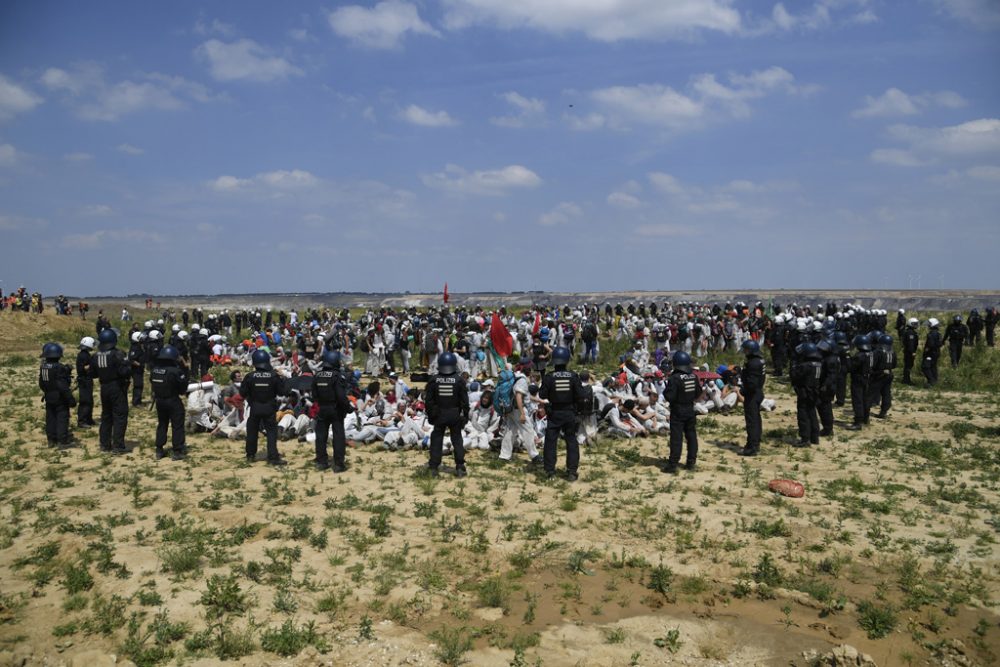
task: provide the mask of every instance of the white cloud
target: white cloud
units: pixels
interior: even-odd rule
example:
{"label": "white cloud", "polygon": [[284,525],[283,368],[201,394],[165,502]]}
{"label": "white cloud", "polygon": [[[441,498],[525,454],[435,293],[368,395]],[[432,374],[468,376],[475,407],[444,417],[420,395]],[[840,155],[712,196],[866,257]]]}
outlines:
{"label": "white cloud", "polygon": [[208,183],[210,188],[219,192],[304,189],[314,187],[320,183],[320,179],[307,171],[295,169],[296,170],[279,170],[268,172],[264,172],[250,178],[239,178],[229,175],[223,175]]}
{"label": "white cloud", "polygon": [[251,39],[241,39],[231,43],[226,43],[212,38],[196,48],[196,54],[208,63],[210,75],[218,81],[235,81],[240,80],[260,82],[269,82],[303,74],[302,70],[283,58],[273,55],[266,49]]}
{"label": "white cloud", "polygon": [[730,0],[574,0],[444,0],[446,26],[455,30],[474,25],[492,25],[504,28],[528,28],[553,33],[580,32],[593,39],[610,42],[625,39],[648,39],[685,38],[704,30],[730,34],[741,30],[740,12],[732,8]]}
{"label": "white cloud", "polygon": [[919,155],[934,157],[958,157],[1000,153],[1000,118],[985,118],[966,122],[958,125],[943,127],[920,127],[908,125],[895,125],[889,128],[890,136],[909,145],[911,151]]}
{"label": "white cloud", "polygon": [[223,22],[217,19],[209,21],[200,19],[195,23],[194,30],[195,34],[206,36],[212,34],[218,34],[227,37],[231,37],[236,34],[236,30],[235,26]]}
{"label": "white cloud", "polygon": [[314,41],[311,35],[307,29],[301,28],[303,29],[292,29],[288,30],[287,34],[293,39],[300,42],[305,42]]}
{"label": "white cloud", "polygon": [[63,155],[63,160],[71,162],[86,162],[91,160],[95,157],[93,155],[85,152],[74,152]]}
{"label": "white cloud", "polygon": [[573,114],[564,114],[563,118],[570,128],[576,131],[593,131],[601,128],[605,126],[607,122],[606,118],[603,114],[592,112],[584,116],[580,116]]}
{"label": "white cloud", "polygon": [[[815,87],[797,85],[791,72],[779,67],[771,67],[764,70],[753,71],[749,75],[729,74],[726,83],[720,82],[714,74],[701,74],[692,79],[689,92],[683,93],[663,84],[641,84],[633,86],[617,86],[591,91],[590,97],[606,112],[587,125],[586,129],[595,129],[606,123],[613,127],[626,128],[633,124],[656,126],[671,130],[682,130],[697,127],[712,119],[745,117],[750,114],[749,101],[774,93],[807,94]],[[570,118],[571,125],[578,129],[585,129],[572,123],[578,119]]]}
{"label": "white cloud", "polygon": [[884,148],[873,150],[870,155],[871,161],[880,164],[904,167],[916,167],[928,165],[929,161],[921,160],[909,150],[899,149]]}
{"label": "white cloud", "polygon": [[947,108],[960,108],[966,106],[967,102],[959,94],[952,91],[941,91],[910,95],[897,88],[890,88],[878,97],[866,96],[864,106],[851,113],[854,118],[887,117],[919,114],[923,109],[932,106],[939,106]]}
{"label": "white cloud", "polygon": [[780,2],[773,6],[770,17],[747,29],[746,33],[758,35],[776,31],[809,31],[822,29],[833,25],[856,24],[866,25],[877,22],[879,18],[869,6],[871,0],[816,0],[812,4],[793,14]]}
{"label": "white cloud", "polygon": [[68,235],[62,238],[62,246],[69,248],[83,250],[97,249],[105,246],[109,243],[150,244],[160,244],[164,242],[164,237],[158,233],[135,229],[101,229],[89,233]]}
{"label": "white cloud", "polygon": [[542,99],[526,97],[514,91],[510,91],[498,96],[514,108],[514,113],[490,118],[490,122],[497,126],[515,128],[520,128],[539,121],[544,114],[546,106]]}
{"label": "white cloud", "polygon": [[126,154],[136,156],[144,154],[145,150],[127,143],[122,143],[117,146],[118,151]]}
{"label": "white cloud", "polygon": [[574,203],[570,202],[562,202],[555,207],[550,211],[541,215],[538,220],[538,223],[543,226],[551,226],[567,224],[582,215],[582,211],[580,207]]}
{"label": "white cloud", "polygon": [[9,167],[14,165],[18,160],[19,153],[15,147],[9,144],[0,144],[0,166]]}
{"label": "white cloud", "polygon": [[1000,182],[1000,166],[985,165],[970,168],[967,170],[967,174],[972,177],[981,180],[996,182]]}
{"label": "white cloud", "polygon": [[179,110],[187,107],[189,102],[208,102],[215,98],[205,86],[178,76],[172,76],[154,72],[140,75],[138,81],[126,80],[116,83],[107,82],[102,67],[93,63],[79,63],[69,70],[50,68],[43,73],[40,81],[50,89],[65,94],[67,103],[76,108],[78,115],[87,120],[114,121],[124,115],[149,109],[158,110]]}
{"label": "white cloud", "polygon": [[457,125],[457,121],[450,116],[446,111],[430,111],[414,104],[411,104],[399,113],[399,117],[403,120],[412,124],[427,127],[445,127]]}
{"label": "white cloud", "polygon": [[415,5],[397,0],[385,0],[370,8],[357,5],[352,5],[339,8],[331,12],[328,17],[331,28],[335,34],[367,47],[381,49],[397,48],[407,33],[439,36],[439,32],[422,20]]}
{"label": "white cloud", "polygon": [[18,114],[30,111],[42,102],[42,98],[32,92],[8,79],[0,73],[0,121],[7,120]]}
{"label": "white cloud", "polygon": [[113,212],[112,206],[105,204],[92,204],[79,207],[79,213],[82,215],[94,217],[102,217],[111,215]]}
{"label": "white cloud", "polygon": [[641,203],[639,199],[633,195],[619,191],[615,191],[608,196],[606,201],[610,205],[618,208],[627,209],[631,209],[639,207]]}
{"label": "white cloud", "polygon": [[543,181],[536,173],[521,165],[511,165],[498,169],[469,172],[457,165],[450,164],[441,172],[421,176],[425,186],[456,194],[490,195],[495,196],[502,195],[513,189],[528,189],[538,187]]}
{"label": "white cloud", "polygon": [[7,232],[26,230],[33,230],[48,227],[48,221],[40,218],[32,218],[21,216],[13,216],[0,214],[0,231],[9,231]]}
{"label": "white cloud", "polygon": [[1000,4],[994,0],[935,0],[935,4],[943,11],[957,19],[961,20],[981,29],[991,29],[1000,27]]}
{"label": "white cloud", "polygon": [[684,195],[686,191],[677,178],[667,173],[659,172],[651,172],[648,177],[653,186],[662,192],[673,195]]}

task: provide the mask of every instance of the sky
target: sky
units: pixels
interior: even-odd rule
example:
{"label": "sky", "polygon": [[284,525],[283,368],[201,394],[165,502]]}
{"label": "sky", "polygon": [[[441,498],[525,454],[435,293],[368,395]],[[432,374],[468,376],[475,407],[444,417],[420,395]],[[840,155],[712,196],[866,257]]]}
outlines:
{"label": "sky", "polygon": [[321,4],[235,1],[149,3],[13,0],[0,6],[0,288],[87,295],[364,291],[502,291],[1000,288],[1000,0],[391,0]]}

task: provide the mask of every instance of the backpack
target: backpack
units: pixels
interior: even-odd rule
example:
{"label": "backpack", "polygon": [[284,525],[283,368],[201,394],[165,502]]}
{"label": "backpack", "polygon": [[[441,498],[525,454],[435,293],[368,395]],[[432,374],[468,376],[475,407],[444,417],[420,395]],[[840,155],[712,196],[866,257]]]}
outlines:
{"label": "backpack", "polygon": [[594,342],[597,338],[597,330],[595,325],[591,322],[587,322],[583,327],[582,332],[582,339],[586,342]]}
{"label": "backpack", "polygon": [[515,405],[514,394],[514,385],[516,381],[516,376],[511,370],[502,370],[498,379],[499,381],[493,399],[493,407],[496,413],[503,415],[507,414],[513,411]]}
{"label": "backpack", "polygon": [[577,414],[581,416],[588,416],[594,414],[597,409],[597,403],[594,395],[592,386],[588,385],[582,385],[582,392],[577,401],[576,408]]}

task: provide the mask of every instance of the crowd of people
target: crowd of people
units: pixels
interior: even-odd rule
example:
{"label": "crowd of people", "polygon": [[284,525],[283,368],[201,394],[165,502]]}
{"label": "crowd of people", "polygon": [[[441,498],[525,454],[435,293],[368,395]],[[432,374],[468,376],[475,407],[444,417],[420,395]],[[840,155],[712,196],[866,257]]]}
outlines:
{"label": "crowd of people", "polygon": [[[266,433],[268,464],[284,465],[277,442],[293,439],[314,445],[316,467],[331,468],[326,443],[333,440],[333,470],[346,470],[345,445],[429,450],[434,473],[449,452],[456,458],[456,474],[465,475],[464,449],[494,450],[505,462],[524,452],[528,461],[555,475],[554,438],[562,436],[567,443],[566,477],[576,479],[580,448],[603,436],[626,439],[669,434],[671,446],[664,470],[677,470],[683,437],[688,442],[686,466],[693,470],[697,459],[696,416],[742,407],[747,431],[741,455],[757,455],[762,439],[761,411],[774,410],[774,401],[765,396],[767,376],[788,376],[796,395],[800,447],[814,445],[834,430],[833,406],[851,400],[852,430],[890,414],[897,342],[888,332],[888,312],[852,304],[799,305],[664,303],[537,305],[519,313],[475,307],[372,308],[356,316],[346,309],[245,309],[214,312],[161,310],[161,315],[120,332],[99,312],[95,335],[81,340],[75,363],[79,400],[70,389],[73,369],[61,363],[62,348],[54,342],[45,346],[39,382],[45,394],[49,445],[70,446],[68,412],[78,404],[77,426],[85,429],[94,425],[94,379],[100,381],[100,446],[106,452],[124,452],[128,410],[153,400],[157,413],[156,457],[164,458],[169,425],[173,458],[185,457],[188,435],[199,432],[245,441],[248,461],[256,460],[259,432]],[[899,310],[895,325],[903,360],[902,382],[912,383],[914,366],[934,385],[941,349],[947,344],[952,364],[960,364],[963,346],[981,342],[993,347],[998,310],[990,307],[983,318],[974,309],[966,323],[957,315],[941,335],[939,322],[931,317],[921,351],[918,321]],[[706,359],[713,353],[744,354],[737,364],[709,366]]]}

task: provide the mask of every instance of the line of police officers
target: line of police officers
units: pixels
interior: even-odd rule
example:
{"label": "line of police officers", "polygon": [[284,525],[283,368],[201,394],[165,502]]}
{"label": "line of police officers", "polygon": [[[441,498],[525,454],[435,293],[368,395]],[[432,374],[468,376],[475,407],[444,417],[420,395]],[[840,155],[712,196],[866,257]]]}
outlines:
{"label": "line of police officers", "polygon": [[[789,355],[791,383],[795,391],[799,446],[807,447],[834,433],[833,405],[844,406],[848,376],[850,380],[853,423],[846,428],[856,431],[869,423],[872,406],[880,406],[875,418],[885,418],[891,408],[893,372],[897,366],[892,337],[876,327],[885,325],[884,315],[871,321],[872,332],[856,335],[849,345],[847,331],[819,328],[796,331],[800,341]],[[159,331],[155,328],[143,338],[136,332],[132,337],[133,348],[142,348],[126,355],[117,349],[117,333],[109,328],[100,330],[96,354],[92,337],[83,338],[76,363],[80,392],[79,426],[93,426],[93,378],[100,381],[101,400],[100,449],[112,453],[125,452],[129,380],[141,383],[142,363],[149,363],[158,422],[155,443],[157,458],[164,458],[168,426],[172,431],[172,458],[181,460],[185,456],[183,395],[187,392],[189,378],[183,353],[174,345],[156,346]],[[578,479],[579,451],[576,435],[581,407],[593,400],[575,372],[566,369],[572,354],[567,347],[556,347],[551,354],[555,370],[544,377],[539,395],[550,402],[542,456],[547,477],[556,476],[557,442],[561,434],[566,442],[566,478],[571,481]],[[469,417],[468,387],[457,373],[457,356],[447,351],[438,358],[438,373],[429,381],[425,394],[426,412],[432,427],[428,473],[436,476],[442,461],[444,432],[450,432],[457,477],[467,475],[462,429]],[[311,392],[318,406],[314,465],[319,469],[330,468],[326,441],[332,431],[333,471],[346,471],[346,444],[343,419],[355,409],[349,400],[340,351],[326,349],[322,356],[322,368],[313,376]],[[287,465],[277,449],[277,398],[289,392],[288,380],[272,369],[268,352],[259,349],[252,356],[253,371],[243,379],[239,391],[251,409],[246,428],[246,459],[256,461],[260,429],[266,434],[268,464],[279,466]],[[701,382],[692,371],[690,355],[680,350],[673,355],[673,369],[663,393],[670,407],[670,447],[664,472],[676,472],[683,444],[687,440],[686,469],[695,469],[698,449],[694,404],[702,392]],[[60,363],[63,351],[57,343],[46,343],[38,379],[46,407],[46,434],[50,446],[72,446],[68,427],[69,409],[77,405],[70,387],[71,367]],[[747,440],[739,455],[754,456],[759,452],[762,434],[761,407],[767,370],[758,342],[749,339],[741,347],[746,357],[741,377]],[[960,363],[962,347],[971,334],[957,315],[942,339],[936,318],[930,319],[921,368],[930,386],[937,382],[937,363],[942,345],[948,341],[953,365]],[[919,345],[918,321],[913,317],[900,328],[904,361],[903,383],[912,384],[911,375]],[[783,344],[771,351],[780,375],[787,351]],[[133,392],[133,405],[141,404],[141,388]],[[199,369],[203,354],[197,353]],[[178,343],[185,343],[174,331]]]}

